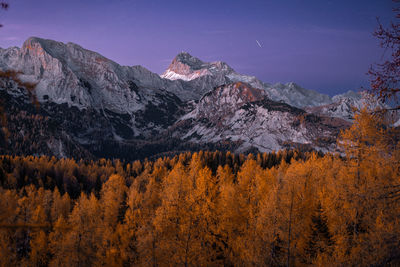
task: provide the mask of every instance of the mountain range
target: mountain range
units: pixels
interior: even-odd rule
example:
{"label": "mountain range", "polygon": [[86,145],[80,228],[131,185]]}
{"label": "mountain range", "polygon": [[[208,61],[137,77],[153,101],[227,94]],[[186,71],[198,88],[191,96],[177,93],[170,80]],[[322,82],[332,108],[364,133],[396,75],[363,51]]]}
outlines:
{"label": "mountain range", "polygon": [[83,48],[76,44],[31,37],[23,43],[21,48],[15,47],[0,49],[0,94],[7,123],[3,130],[3,140],[0,147],[2,153],[29,154],[38,155],[45,154],[60,157],[100,157],[132,159],[151,157],[188,150],[211,149],[231,150],[237,152],[259,151],[263,152],[296,147],[326,151],[334,151],[337,134],[350,125],[354,115],[353,107],[359,108],[368,101],[381,106],[377,101],[370,101],[367,95],[350,91],[333,97],[305,89],[295,83],[279,84],[269,84],[251,76],[240,74],[223,62],[204,62],[184,51],[177,55],[163,74],[159,75],[139,66],[122,66],[95,52]]}

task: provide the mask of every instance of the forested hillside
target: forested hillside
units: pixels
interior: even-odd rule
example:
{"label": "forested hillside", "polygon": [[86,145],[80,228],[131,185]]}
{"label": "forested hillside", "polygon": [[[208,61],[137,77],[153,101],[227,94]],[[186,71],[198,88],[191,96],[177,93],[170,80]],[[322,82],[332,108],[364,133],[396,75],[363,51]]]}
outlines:
{"label": "forested hillside", "polygon": [[372,115],[364,110],[357,117],[353,126],[342,134],[338,142],[344,153],[322,155],[292,151],[244,156],[218,152],[185,153],[171,158],[129,163],[117,160],[81,161],[44,157],[21,157],[1,156],[0,161],[0,266],[263,266],[360,266],[396,266],[400,264],[400,152],[397,133],[380,119],[378,114]]}

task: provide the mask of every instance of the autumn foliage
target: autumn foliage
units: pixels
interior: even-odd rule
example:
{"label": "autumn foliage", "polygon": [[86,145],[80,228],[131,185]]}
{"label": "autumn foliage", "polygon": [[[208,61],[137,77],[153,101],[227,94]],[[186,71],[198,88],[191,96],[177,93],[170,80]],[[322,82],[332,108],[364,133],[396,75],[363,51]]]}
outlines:
{"label": "autumn foliage", "polygon": [[219,152],[185,153],[175,157],[148,161],[127,163],[116,160],[82,161],[44,157],[18,157],[4,156],[0,158],[0,266],[227,266],[379,266],[400,264],[400,149],[396,136],[383,120],[364,110],[357,116],[354,126],[342,133],[338,143],[344,153],[335,155],[305,154],[293,151],[243,156]]}

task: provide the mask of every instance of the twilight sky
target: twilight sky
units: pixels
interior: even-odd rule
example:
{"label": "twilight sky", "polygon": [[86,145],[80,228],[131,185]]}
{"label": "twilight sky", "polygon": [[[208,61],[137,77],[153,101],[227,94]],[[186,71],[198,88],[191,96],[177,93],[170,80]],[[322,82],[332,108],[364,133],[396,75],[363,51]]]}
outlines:
{"label": "twilight sky", "polygon": [[365,74],[372,63],[380,60],[383,54],[372,34],[377,25],[376,20],[377,15],[384,22],[391,21],[393,4],[390,0],[202,0],[20,0],[9,0],[10,10],[0,12],[0,23],[5,25],[0,30],[0,47],[20,46],[30,35],[65,42],[74,42],[86,48],[97,52],[123,65],[142,65],[154,72],[162,73],[178,52],[185,51],[205,61],[225,61],[239,73],[254,75],[263,81],[272,83],[293,81],[306,88],[332,95],[350,90],[357,90],[363,85],[368,85],[368,78]]}

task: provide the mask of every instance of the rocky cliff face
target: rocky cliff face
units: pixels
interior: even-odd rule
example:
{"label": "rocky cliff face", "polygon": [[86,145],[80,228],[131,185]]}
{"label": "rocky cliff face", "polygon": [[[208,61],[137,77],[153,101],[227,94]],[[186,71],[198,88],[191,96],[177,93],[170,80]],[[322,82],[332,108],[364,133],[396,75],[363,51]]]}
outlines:
{"label": "rocky cliff face", "polygon": [[[41,103],[65,104],[69,107],[75,107],[81,110],[94,110],[111,121],[117,116],[124,118],[122,124],[131,130],[129,136],[144,136],[164,129],[174,120],[182,104],[179,98],[170,92],[163,89],[168,82],[163,80],[157,75],[139,66],[129,67],[120,65],[98,54],[71,43],[66,44],[54,41],[37,38],[29,38],[23,45],[21,49],[13,48],[0,51],[0,65],[3,70],[13,70],[19,72],[18,79],[36,84],[35,93],[37,100]],[[154,113],[160,113],[155,117]]]}
{"label": "rocky cliff face", "polygon": [[299,145],[307,146],[325,151],[330,151],[334,149],[334,138],[340,130],[350,125],[345,121],[340,119],[322,117],[309,114],[302,110],[283,103],[272,101],[267,97],[264,91],[252,87],[248,84],[239,82],[218,87],[204,96],[199,102],[194,110],[180,118],[181,129],[177,130],[174,134],[187,141],[200,143],[221,142],[239,142],[240,146],[237,151],[244,151],[254,148],[263,152],[268,152],[286,147],[293,147]]}
{"label": "rocky cliff face", "polygon": [[97,53],[84,49],[78,45],[71,43],[63,43],[37,38],[29,38],[19,50],[12,49],[13,57],[3,57],[2,61],[5,68],[15,70],[23,73],[18,77],[25,81],[37,83],[36,92],[39,101],[48,100],[59,104],[63,103],[80,108],[92,107],[98,109],[107,109],[121,113],[131,113],[144,109],[143,100],[149,101],[153,100],[150,92],[145,90],[135,83],[135,77],[140,70],[133,68],[120,66],[114,62],[105,58]]}

